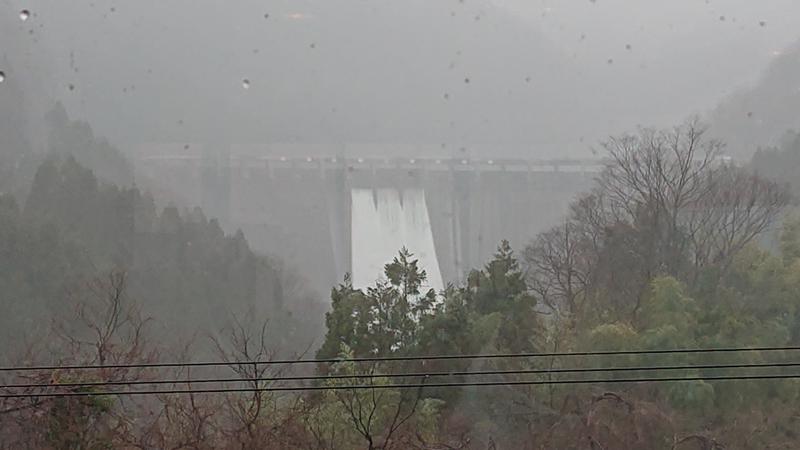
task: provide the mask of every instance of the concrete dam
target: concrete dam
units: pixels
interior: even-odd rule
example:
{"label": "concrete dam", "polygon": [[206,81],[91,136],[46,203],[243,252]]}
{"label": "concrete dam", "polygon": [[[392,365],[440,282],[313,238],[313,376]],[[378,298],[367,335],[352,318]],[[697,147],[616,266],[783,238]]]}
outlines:
{"label": "concrete dam", "polygon": [[439,290],[448,283],[462,281],[470,269],[482,267],[491,257],[502,239],[507,239],[518,252],[538,233],[555,224],[566,213],[570,199],[588,188],[602,166],[599,160],[565,160],[390,158],[243,156],[213,156],[161,155],[137,159],[137,177],[143,177],[156,187],[156,199],[175,199],[184,205],[200,205],[208,217],[216,217],[228,232],[242,228],[253,248],[279,257],[306,277],[313,287],[324,293],[350,273],[355,287],[369,286],[382,275],[383,267],[404,246],[414,253],[427,273],[429,286]]}

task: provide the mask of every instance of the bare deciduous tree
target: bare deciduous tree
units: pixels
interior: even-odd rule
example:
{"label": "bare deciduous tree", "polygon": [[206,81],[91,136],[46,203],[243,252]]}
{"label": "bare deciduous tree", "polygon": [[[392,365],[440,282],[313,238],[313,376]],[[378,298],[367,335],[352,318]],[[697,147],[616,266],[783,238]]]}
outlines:
{"label": "bare deciduous tree", "polygon": [[[128,299],[126,293],[126,272],[114,270],[102,277],[94,278],[72,292],[68,299],[75,305],[74,317],[56,319],[53,324],[56,361],[61,364],[96,365],[115,365],[91,370],[59,370],[31,372],[18,377],[17,382],[25,384],[49,385],[47,392],[80,391],[87,392],[111,390],[108,386],[79,386],[74,383],[91,382],[111,382],[118,383],[146,379],[148,375],[146,368],[131,368],[124,365],[154,362],[158,354],[144,339],[144,330],[148,320],[142,317],[136,304]],[[3,423],[6,429],[9,422],[16,424],[20,441],[37,448],[94,448],[127,441],[129,426],[128,412],[137,407],[132,401],[123,402],[121,397],[110,395],[91,395],[83,397],[42,397],[20,398],[4,405]],[[44,389],[32,387],[14,392],[36,394]]]}
{"label": "bare deciduous tree", "polygon": [[655,276],[670,275],[690,284],[695,283],[700,273],[712,268],[722,277],[735,255],[773,223],[790,200],[786,188],[732,165],[721,156],[723,143],[706,137],[706,129],[695,119],[673,129],[664,131],[644,129],[635,134],[611,138],[603,145],[610,157],[594,191],[574,202],[565,223],[541,234],[525,251],[528,283],[547,307],[572,321],[586,312],[586,303],[603,297],[605,291],[614,294],[599,313],[610,313],[621,319],[635,321],[650,281]]}

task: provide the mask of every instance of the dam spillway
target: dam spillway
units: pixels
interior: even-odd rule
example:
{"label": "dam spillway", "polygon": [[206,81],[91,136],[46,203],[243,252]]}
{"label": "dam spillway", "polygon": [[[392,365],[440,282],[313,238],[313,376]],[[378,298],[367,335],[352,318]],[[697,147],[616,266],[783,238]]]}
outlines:
{"label": "dam spillway", "polygon": [[319,157],[269,157],[227,156],[215,158],[165,155],[163,151],[158,157],[137,160],[137,176],[149,178],[149,184],[158,186],[156,198],[175,199],[182,204],[202,206],[207,216],[218,218],[227,231],[242,229],[253,248],[277,256],[306,276],[313,287],[323,294],[350,272],[357,286],[370,285],[403,244],[418,258],[434,288],[463,280],[469,270],[482,267],[492,255],[501,239],[507,239],[518,252],[538,233],[557,223],[566,213],[570,200],[587,189],[602,166],[602,161],[560,160],[481,160],[420,158],[410,159]]}

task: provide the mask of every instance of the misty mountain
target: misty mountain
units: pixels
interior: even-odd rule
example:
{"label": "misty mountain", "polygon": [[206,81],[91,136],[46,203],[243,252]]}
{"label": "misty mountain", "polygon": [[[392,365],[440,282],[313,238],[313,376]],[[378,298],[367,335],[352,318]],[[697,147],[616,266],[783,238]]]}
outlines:
{"label": "misty mountain", "polygon": [[759,148],[778,145],[789,131],[797,130],[800,126],[800,70],[800,41],[777,57],[765,71],[760,79],[755,85],[742,89],[725,99],[710,115],[715,134],[725,138],[728,144],[727,149],[730,154],[747,159]]}

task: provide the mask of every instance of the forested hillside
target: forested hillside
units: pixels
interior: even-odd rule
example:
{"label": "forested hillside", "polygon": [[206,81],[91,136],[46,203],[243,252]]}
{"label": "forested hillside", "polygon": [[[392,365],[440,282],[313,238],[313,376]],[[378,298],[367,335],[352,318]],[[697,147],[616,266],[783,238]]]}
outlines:
{"label": "forested hillside", "polygon": [[[287,349],[297,344],[299,322],[292,319],[285,305],[292,292],[285,292],[279,265],[251,252],[243,233],[226,235],[215,219],[207,219],[199,208],[181,211],[175,206],[157,209],[151,197],[135,188],[123,188],[99,181],[92,172],[79,164],[71,157],[50,157],[40,165],[33,180],[28,198],[22,208],[11,195],[2,196],[2,257],[3,303],[2,328],[7,336],[21,336],[27,333],[42,333],[48,328],[52,314],[63,314],[69,311],[68,298],[83,289],[89,279],[113,271],[126,272],[126,293],[140,301],[147,315],[158,318],[158,326],[185,338],[214,331],[226,325],[233,314],[251,313],[275,319],[275,335]],[[314,300],[294,296],[289,299],[300,310],[305,307],[314,310]]]}
{"label": "forested hillside", "polygon": [[773,147],[764,148],[757,151],[752,158],[752,167],[757,172],[789,186],[796,200],[800,197],[800,136],[795,132],[785,135],[780,145]]}
{"label": "forested hillside", "polygon": [[776,145],[785,133],[797,130],[800,125],[800,118],[798,114],[800,103],[800,86],[796,83],[800,72],[800,42],[796,42],[784,51],[776,51],[774,60],[755,85],[740,89],[724,99],[710,115],[715,134],[725,137],[728,142],[728,152],[738,158],[745,160],[751,157],[758,147]]}
{"label": "forested hillside", "polygon": [[[722,144],[710,138],[700,124],[690,122],[670,130],[642,130],[605,141],[608,163],[591,191],[576,199],[561,224],[541,234],[517,253],[502,241],[493,260],[470,273],[463,285],[451,285],[442,292],[424,291],[426,271],[406,248],[385,265],[385,278],[366,290],[355,289],[347,278],[331,291],[331,308],[325,317],[327,332],[313,366],[274,360],[299,344],[298,321],[287,314],[279,275],[249,250],[242,234],[227,236],[198,210],[181,213],[172,206],[158,212],[145,193],[103,184],[72,159],[49,159],[39,168],[24,208],[3,196],[3,290],[25,300],[3,308],[48,305],[56,316],[49,326],[5,318],[5,330],[38,331],[48,342],[27,346],[8,358],[13,363],[121,364],[99,369],[66,368],[4,373],[12,396],[0,399],[0,436],[8,448],[174,448],[452,449],[521,448],[791,449],[797,444],[800,391],[793,350],[663,353],[675,349],[791,348],[800,345],[800,221],[782,218],[791,198],[786,186],[719,158]],[[194,367],[171,364],[203,360],[202,355],[158,336],[159,321],[179,330],[183,321],[219,329],[206,356],[220,365]],[[768,230],[780,234],[780,248],[774,253],[758,247],[759,238]],[[151,384],[162,394],[132,395]],[[244,311],[226,324],[219,320],[228,311]],[[37,393],[69,393],[69,397],[36,397]],[[495,355],[482,359],[457,355]]]}

